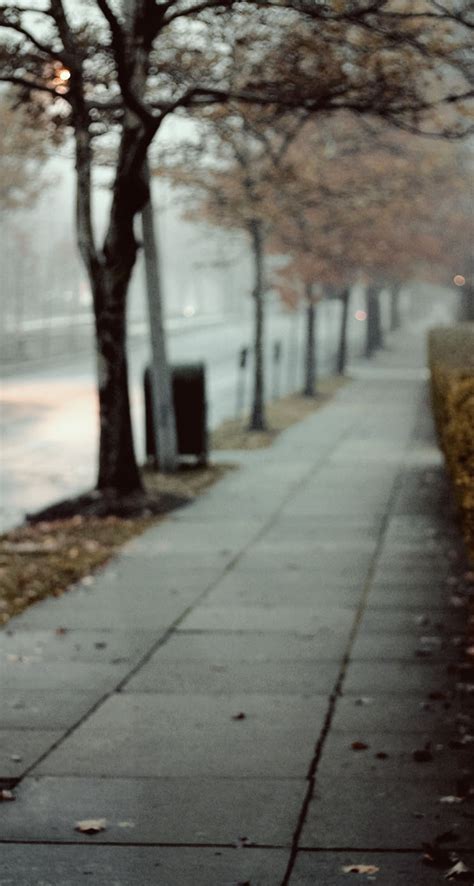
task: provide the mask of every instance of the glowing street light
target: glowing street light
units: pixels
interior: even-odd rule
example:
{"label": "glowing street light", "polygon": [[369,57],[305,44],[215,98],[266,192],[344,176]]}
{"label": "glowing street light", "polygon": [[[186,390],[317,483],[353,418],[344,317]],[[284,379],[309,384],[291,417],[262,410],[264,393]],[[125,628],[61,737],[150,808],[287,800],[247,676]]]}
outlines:
{"label": "glowing street light", "polygon": [[62,62],[55,62],[53,68],[53,74],[51,84],[57,94],[64,95],[68,92],[69,86],[69,82],[71,78],[71,71],[62,64]]}

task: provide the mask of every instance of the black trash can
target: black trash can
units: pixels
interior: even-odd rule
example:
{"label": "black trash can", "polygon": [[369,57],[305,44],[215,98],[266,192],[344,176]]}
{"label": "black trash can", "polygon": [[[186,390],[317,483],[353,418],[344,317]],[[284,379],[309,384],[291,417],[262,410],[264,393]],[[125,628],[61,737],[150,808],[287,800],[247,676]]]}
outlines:
{"label": "black trash can", "polygon": [[[176,423],[178,455],[183,456],[195,455],[199,464],[207,464],[208,454],[207,409],[205,385],[205,363],[192,363],[174,365],[170,367]],[[144,375],[146,450],[147,457],[156,461],[159,467],[159,453],[155,452],[152,418],[151,401],[152,392],[151,379],[151,369],[147,366]]]}

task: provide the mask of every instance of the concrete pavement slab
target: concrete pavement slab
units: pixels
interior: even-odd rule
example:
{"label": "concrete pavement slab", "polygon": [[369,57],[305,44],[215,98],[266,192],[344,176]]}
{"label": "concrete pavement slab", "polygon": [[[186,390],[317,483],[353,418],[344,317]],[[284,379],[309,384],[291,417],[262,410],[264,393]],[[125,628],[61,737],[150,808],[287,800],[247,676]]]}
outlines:
{"label": "concrete pavement slab", "polygon": [[447,633],[451,631],[455,634],[461,633],[465,625],[465,612],[452,609],[447,620],[445,611],[432,611],[430,607],[397,609],[389,607],[379,607],[375,602],[373,607],[371,594],[368,601],[370,606],[364,612],[361,623],[361,632],[378,632],[387,634],[410,633],[417,635],[436,632]]}
{"label": "concrete pavement slab", "polygon": [[308,608],[303,606],[296,608],[288,606],[245,606],[219,607],[203,606],[195,607],[192,611],[180,624],[181,630],[201,630],[256,631],[260,632],[269,631],[304,633],[330,641],[332,637],[348,636],[354,619],[353,609],[344,609],[336,606],[320,611],[317,606]]}
{"label": "concrete pavement slab", "polygon": [[61,738],[63,733],[58,731],[6,730],[0,727],[0,782],[4,779],[12,779],[21,778],[27,770]]}
{"label": "concrete pavement slab", "polygon": [[306,789],[306,780],[290,779],[163,778],[126,779],[54,778],[26,778],[15,790],[17,801],[8,806],[2,818],[0,838],[5,842],[12,841],[73,842],[91,844],[91,836],[75,831],[75,822],[89,819],[105,819],[108,825],[99,838],[101,843],[125,844],[129,843],[154,844],[234,845],[245,836],[252,844],[275,845],[291,845],[292,836]]}
{"label": "concrete pavement slab", "polygon": [[270,544],[263,538],[240,558],[236,568],[237,572],[265,572],[278,570],[295,573],[311,571],[320,583],[339,583],[345,586],[363,583],[369,568],[371,557],[371,552],[320,551],[311,539],[297,543]]}
{"label": "concrete pavement slab", "polygon": [[171,634],[165,643],[159,648],[159,657],[174,660],[212,661],[217,664],[243,661],[248,663],[271,662],[323,661],[334,658],[338,660],[342,657],[345,642],[343,638],[339,647],[327,643],[320,638],[305,634],[244,632],[192,632],[181,631]]}
{"label": "concrete pavement slab", "polygon": [[87,713],[99,699],[101,695],[100,690],[79,691],[69,688],[62,690],[38,690],[30,689],[12,690],[0,689],[0,700],[1,724],[3,729],[62,730],[70,727]]}
{"label": "concrete pavement slab", "polygon": [[124,687],[125,692],[182,693],[230,694],[238,686],[240,692],[285,695],[310,695],[316,693],[330,695],[336,682],[340,666],[335,653],[333,661],[319,661],[317,667],[313,661],[240,661],[236,660],[223,662],[212,658],[193,660],[184,653],[184,658],[180,660],[166,658],[157,653]]}
{"label": "concrete pavement slab", "polygon": [[[447,780],[431,785],[425,780],[414,781],[383,777],[379,779],[352,778],[349,784],[346,778],[332,775],[324,778],[318,777],[314,798],[310,805],[300,844],[304,848],[340,849],[347,848],[370,850],[417,850],[421,855],[423,843],[433,843],[438,835],[449,832],[454,834],[450,847],[449,840],[444,848],[461,849],[472,849],[472,821],[463,817],[461,806],[439,803],[440,796],[451,793],[454,786]],[[345,802],[341,804],[341,797],[345,797]]]}
{"label": "concrete pavement slab", "polygon": [[340,581],[334,584],[327,580],[323,583],[314,570],[304,572],[299,569],[296,575],[273,569],[255,573],[248,570],[244,572],[234,569],[225,575],[212,591],[203,599],[200,605],[205,607],[236,606],[285,606],[328,609],[335,605],[339,608],[354,608],[358,606],[362,591],[361,585],[354,584],[348,587]]}
{"label": "concrete pavement slab", "polygon": [[154,645],[156,635],[152,632],[140,632],[96,630],[83,631],[59,629],[55,630],[17,629],[13,628],[0,634],[0,661],[11,660],[11,656],[41,661],[56,661],[91,662],[115,664],[119,658],[122,663],[133,665]]}
{"label": "concrete pavement slab", "polygon": [[199,555],[195,562],[199,564],[202,552],[233,553],[243,548],[258,534],[265,522],[264,520],[238,517],[224,521],[213,518],[208,519],[183,521],[179,523],[171,520],[166,520],[151,528],[145,533],[135,538],[122,549],[122,556],[141,559],[148,557],[154,558],[159,563],[160,556],[174,553]]}
{"label": "concrete pavement slab", "polygon": [[283,878],[288,858],[288,850],[189,848],[85,846],[11,845],[2,845],[2,864],[0,874],[0,886],[86,886],[159,886],[238,886],[247,883],[257,886],[274,886]]}
{"label": "concrete pavement slab", "polygon": [[[298,853],[296,864],[289,882],[291,886],[314,886],[319,883],[323,886],[347,886],[351,881],[351,876],[355,883],[373,882],[385,886],[436,886],[441,883],[446,886],[445,869],[423,864],[421,852],[402,853],[396,852],[370,852],[370,854],[352,851],[328,853],[323,852],[302,851]],[[343,869],[355,865],[372,865],[378,868],[377,873],[369,877],[354,874],[350,876]],[[466,855],[466,859],[470,865],[472,858]]]}
{"label": "concrete pavement slab", "polygon": [[7,690],[13,693],[23,690],[71,691],[87,691],[92,687],[99,693],[110,691],[121,681],[130,668],[128,662],[118,659],[115,664],[106,664],[65,661],[61,662],[60,666],[54,661],[32,660],[7,661],[2,664],[2,690]]}
{"label": "concrete pavement slab", "polygon": [[371,521],[362,524],[358,521],[352,521],[348,518],[344,520],[329,520],[325,517],[314,518],[298,517],[292,518],[280,516],[266,529],[264,537],[266,543],[274,545],[294,543],[297,547],[303,542],[304,546],[310,540],[320,551],[373,551],[377,542],[377,530]]}
{"label": "concrete pavement slab", "polygon": [[378,608],[386,608],[400,610],[428,611],[437,610],[445,611],[449,609],[449,603],[443,586],[424,585],[420,586],[413,584],[407,586],[398,584],[388,585],[372,586],[368,602],[371,609]]}
{"label": "concrete pavement slab", "polygon": [[338,699],[332,723],[333,732],[344,731],[351,737],[365,733],[383,734],[414,733],[422,734],[429,733],[433,736],[442,734],[444,743],[446,736],[457,732],[458,726],[470,727],[471,722],[457,719],[459,712],[459,704],[448,694],[435,699],[411,697],[390,697],[376,693],[359,696],[349,696]]}
{"label": "concrete pavement slab", "polygon": [[429,630],[416,636],[411,633],[403,634],[393,634],[361,633],[357,635],[351,653],[351,661],[374,661],[404,660],[411,662],[421,658],[439,661],[456,661],[459,657],[459,647],[437,633],[430,634]]}
{"label": "concrete pavement slab", "polygon": [[424,696],[431,692],[447,690],[452,684],[452,677],[448,673],[446,665],[422,661],[412,662],[403,661],[367,662],[354,661],[350,664],[343,688],[344,695],[363,695],[372,693],[385,694],[399,693],[403,695],[415,694]]}
{"label": "concrete pavement slab", "polygon": [[[347,784],[361,779],[378,784],[384,780],[397,779],[404,783],[422,781],[442,794],[456,794],[456,785],[472,761],[472,743],[467,743],[461,747],[451,748],[448,732],[436,739],[429,731],[415,733],[399,731],[371,733],[367,725],[361,724],[355,733],[335,732],[330,735],[324,746],[318,768],[318,778],[329,779],[333,774],[346,779]],[[420,752],[429,749],[429,759],[419,760]],[[364,749],[356,750],[352,747],[356,741],[368,746]]]}
{"label": "concrete pavement slab", "polygon": [[[278,777],[284,772],[287,777],[305,777],[312,756],[315,742],[323,726],[327,705],[325,696],[300,697],[234,694],[229,696],[183,695],[119,694],[110,698],[34,770],[34,774],[127,777],[183,776]],[[236,719],[240,713],[245,713],[245,719]]]}

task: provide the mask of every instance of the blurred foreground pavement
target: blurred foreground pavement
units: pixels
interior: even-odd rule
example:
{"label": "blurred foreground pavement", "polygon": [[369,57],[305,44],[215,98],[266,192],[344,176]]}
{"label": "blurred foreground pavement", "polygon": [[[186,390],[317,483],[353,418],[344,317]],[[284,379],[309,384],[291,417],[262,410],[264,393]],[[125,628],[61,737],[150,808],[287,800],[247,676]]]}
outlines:
{"label": "blurred foreground pavement", "polygon": [[[422,845],[448,832],[442,843],[474,868],[473,803],[445,801],[465,793],[473,747],[466,738],[469,712],[473,710],[472,673],[456,665],[466,617],[457,577],[463,569],[460,541],[429,414],[423,340],[400,335],[323,409],[282,435],[271,449],[229,456],[242,464],[203,497],[132,542],[92,585],[33,607],[0,635],[2,667],[0,745],[3,786],[13,785],[23,773],[14,801],[0,806],[0,886],[79,886],[204,886],[346,885],[345,865],[374,865],[369,881],[394,886],[441,884],[449,864],[436,868],[421,864]],[[87,819],[105,819],[105,829],[93,836],[77,833],[75,823]]]}

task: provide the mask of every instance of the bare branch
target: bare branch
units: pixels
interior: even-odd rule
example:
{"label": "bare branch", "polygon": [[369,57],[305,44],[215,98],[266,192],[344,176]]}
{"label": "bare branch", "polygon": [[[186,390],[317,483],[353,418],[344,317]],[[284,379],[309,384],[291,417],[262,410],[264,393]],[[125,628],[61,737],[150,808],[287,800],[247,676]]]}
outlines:
{"label": "bare branch", "polygon": [[66,96],[58,94],[54,87],[49,87],[43,83],[15,75],[0,75],[0,82],[4,82],[34,91],[45,92],[55,97],[67,98]]}
{"label": "bare branch", "polygon": [[60,52],[54,50],[52,46],[44,43],[37,39],[28,29],[18,22],[14,22],[3,17],[1,8],[0,11],[0,28],[10,29],[22,35],[43,54],[49,56],[54,56],[60,60],[62,60]]}

